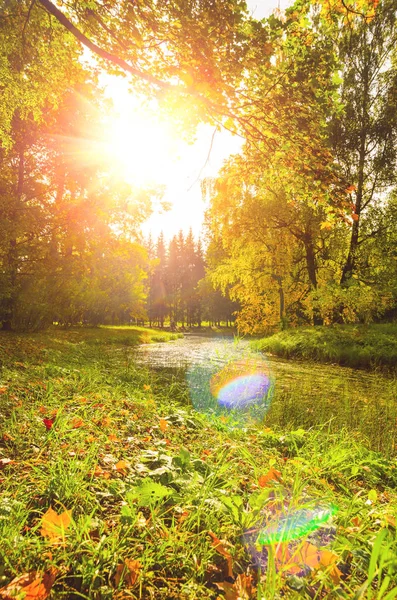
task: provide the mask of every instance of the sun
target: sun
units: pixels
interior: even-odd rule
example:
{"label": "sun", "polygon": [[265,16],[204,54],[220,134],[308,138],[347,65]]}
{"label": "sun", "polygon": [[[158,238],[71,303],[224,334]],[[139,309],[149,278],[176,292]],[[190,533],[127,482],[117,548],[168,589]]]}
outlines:
{"label": "sun", "polygon": [[136,110],[120,114],[110,114],[107,120],[106,133],[106,156],[109,161],[110,167],[117,170],[123,179],[137,187],[143,187],[151,185],[172,185],[178,154],[177,141],[171,130],[170,126],[165,122],[142,110]]}

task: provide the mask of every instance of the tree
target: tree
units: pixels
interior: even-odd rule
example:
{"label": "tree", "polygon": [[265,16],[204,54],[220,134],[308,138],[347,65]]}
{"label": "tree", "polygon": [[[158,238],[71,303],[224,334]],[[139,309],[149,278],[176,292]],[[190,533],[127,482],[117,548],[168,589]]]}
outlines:
{"label": "tree", "polygon": [[[343,15],[344,27],[333,27],[335,49],[339,60],[339,95],[344,109],[334,115],[329,124],[329,133],[333,151],[351,185],[353,216],[349,246],[342,270],[341,282],[344,286],[357,270],[360,259],[361,246],[368,240],[368,219],[372,219],[370,208],[379,201],[396,182],[397,164],[397,76],[396,61],[397,33],[397,18],[395,2],[391,0],[384,0],[376,6],[376,11],[359,13],[348,11]],[[361,235],[362,225],[366,231],[365,236]],[[378,235],[375,227],[372,235]]]}

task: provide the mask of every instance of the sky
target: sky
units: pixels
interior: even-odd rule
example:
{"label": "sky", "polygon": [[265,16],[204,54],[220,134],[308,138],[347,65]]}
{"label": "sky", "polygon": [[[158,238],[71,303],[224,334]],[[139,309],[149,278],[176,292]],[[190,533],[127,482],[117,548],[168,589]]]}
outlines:
{"label": "sky", "polygon": [[[156,205],[152,215],[142,228],[145,237],[150,233],[155,240],[162,230],[168,241],[181,229],[186,233],[191,227],[196,238],[201,234],[206,205],[201,195],[200,181],[204,177],[215,177],[223,163],[231,154],[238,153],[243,142],[241,138],[232,135],[225,130],[214,133],[214,128],[203,123],[199,126],[196,133],[196,142],[189,144],[175,137],[167,128],[167,124],[159,121],[156,116],[142,113],[137,99],[132,97],[128,89],[128,79],[105,75],[103,80],[107,95],[113,100],[115,117],[113,146],[115,154],[123,165],[124,175],[128,178],[144,182],[151,178],[166,188],[162,200],[170,204],[172,208],[166,212]],[[290,4],[291,0],[248,0],[247,5],[252,15],[258,19],[266,18],[278,7],[284,9]],[[140,142],[134,145],[134,138]]]}

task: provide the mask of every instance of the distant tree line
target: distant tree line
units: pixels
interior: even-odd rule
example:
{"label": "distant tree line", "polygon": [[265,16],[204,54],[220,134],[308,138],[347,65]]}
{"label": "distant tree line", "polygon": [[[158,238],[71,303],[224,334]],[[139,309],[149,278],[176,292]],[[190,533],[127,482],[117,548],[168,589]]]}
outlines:
{"label": "distant tree line", "polygon": [[170,328],[201,326],[204,321],[212,325],[219,325],[223,323],[230,326],[234,321],[238,304],[230,300],[227,293],[223,295],[219,290],[215,290],[205,276],[206,268],[206,258],[200,238],[196,241],[191,229],[186,237],[182,231],[173,237],[167,245],[162,233],[155,242],[149,237],[145,244],[149,258],[149,263],[147,283],[147,301],[146,310],[150,326],[164,327],[166,323]]}

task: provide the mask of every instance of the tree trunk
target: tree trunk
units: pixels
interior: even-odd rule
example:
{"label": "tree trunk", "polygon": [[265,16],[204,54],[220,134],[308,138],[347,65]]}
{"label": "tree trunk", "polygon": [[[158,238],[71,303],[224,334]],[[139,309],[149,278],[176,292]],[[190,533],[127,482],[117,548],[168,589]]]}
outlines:
{"label": "tree trunk", "polygon": [[[2,322],[2,329],[8,331],[12,329],[12,324],[15,311],[15,306],[17,298],[17,288],[18,260],[17,240],[16,231],[11,236],[8,249],[7,256],[8,278],[10,289],[9,297],[5,303],[5,312]],[[17,212],[22,199],[24,180],[24,147],[19,150],[18,174],[14,207],[11,213],[11,222],[15,227],[17,219]]]}
{"label": "tree trunk", "polygon": [[345,285],[347,281],[351,278],[354,272],[355,268],[356,255],[359,241],[359,230],[360,218],[362,207],[364,188],[365,162],[366,156],[367,129],[368,119],[369,74],[369,70],[366,63],[363,72],[363,99],[361,121],[359,156],[359,161],[357,179],[357,186],[355,210],[356,219],[353,222],[348,255],[342,271],[340,285]]}
{"label": "tree trunk", "polygon": [[[303,239],[305,249],[306,259],[306,264],[309,281],[311,286],[312,290],[317,290],[318,283],[317,280],[317,269],[314,250],[312,238],[310,233],[307,233]],[[316,307],[313,308],[313,325],[323,325],[323,320],[320,313],[319,309]]]}

